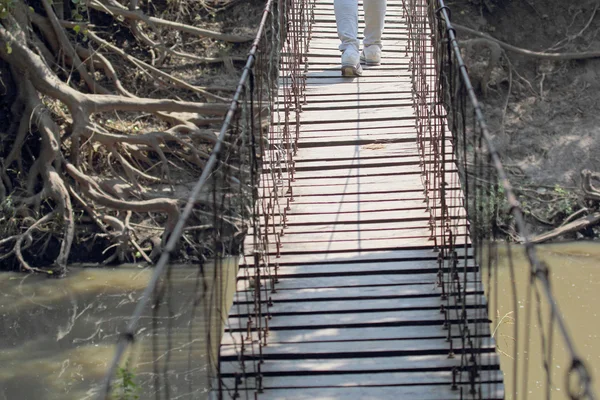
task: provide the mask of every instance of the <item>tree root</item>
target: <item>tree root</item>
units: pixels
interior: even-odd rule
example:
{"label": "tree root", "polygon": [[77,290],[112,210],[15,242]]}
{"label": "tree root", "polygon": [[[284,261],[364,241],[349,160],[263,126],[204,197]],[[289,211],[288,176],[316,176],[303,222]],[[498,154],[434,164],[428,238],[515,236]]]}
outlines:
{"label": "tree root", "polygon": [[[0,259],[13,259],[24,271],[49,273],[31,261],[36,255],[31,250],[39,240],[44,252],[56,238],[62,244],[50,266],[52,273],[65,274],[80,219],[75,212],[87,212],[86,225],[91,223],[98,238],[108,239],[106,263],[140,258],[150,263],[160,252],[180,215],[181,201],[176,194],[204,165],[216,140],[215,133],[198,127],[220,122],[229,109],[229,99],[210,92],[208,88],[193,85],[155,67],[167,55],[209,63],[230,63],[231,58],[203,58],[167,47],[162,41],[159,27],[211,39],[239,43],[249,41],[247,37],[225,34],[148,16],[136,9],[129,10],[112,0],[90,0],[88,6],[99,11],[122,17],[140,43],[159,53],[150,63],[130,54],[99,36],[92,23],[64,21],[54,10],[50,0],[40,0],[46,15],[42,16],[18,1],[8,17],[0,21],[0,57],[10,65],[13,76],[18,76],[18,100],[12,107],[17,119],[8,132],[12,146],[0,164],[0,202],[10,196],[22,234],[14,234],[0,240],[0,249],[5,250]],[[167,89],[184,88],[184,99],[138,97],[127,79],[118,77],[123,71],[114,54]],[[144,129],[133,130],[133,121],[130,126],[116,127],[106,123],[111,116],[143,112],[144,116],[136,125],[152,120]],[[193,223],[196,229],[211,229],[205,223],[210,215],[207,211],[196,211]],[[152,235],[133,227],[132,219],[137,222],[154,223]],[[241,183],[217,170],[231,190],[241,190]],[[205,210],[215,205],[211,196],[205,194],[196,201]],[[90,41],[86,44],[64,29],[83,30]],[[229,171],[240,171],[225,159],[222,164]],[[138,242],[153,243],[151,255]],[[157,40],[143,32],[148,28],[154,30]],[[234,226],[238,223],[234,219],[224,221]]]}
{"label": "tree root", "polygon": [[171,28],[197,36],[215,39],[232,43],[243,43],[252,41],[254,37],[248,37],[235,35],[225,34],[170,21],[154,17],[149,17],[138,10],[134,11],[129,10],[124,7],[118,7],[105,5],[98,1],[93,0],[88,3],[89,5],[96,10],[123,17],[130,20],[140,21],[145,23],[150,26],[154,25]]}
{"label": "tree root", "polygon": [[592,182],[596,180],[600,181],[600,173],[590,171],[586,169],[581,172],[582,180],[582,189],[586,198],[592,200],[596,201],[600,201],[600,190],[595,187]]}

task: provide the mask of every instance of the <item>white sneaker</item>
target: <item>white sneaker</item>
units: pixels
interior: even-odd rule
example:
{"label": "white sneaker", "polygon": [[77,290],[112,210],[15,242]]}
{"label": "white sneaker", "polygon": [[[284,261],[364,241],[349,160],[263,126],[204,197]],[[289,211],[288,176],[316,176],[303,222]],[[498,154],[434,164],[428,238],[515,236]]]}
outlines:
{"label": "white sneaker", "polygon": [[381,65],[381,48],[376,45],[370,45],[372,46],[365,47],[361,53],[360,60],[364,62],[368,65]]}
{"label": "white sneaker", "polygon": [[342,60],[342,66],[341,68],[342,76],[362,76],[362,68],[360,64],[360,57],[358,52],[353,48],[347,48],[343,53],[341,58]]}

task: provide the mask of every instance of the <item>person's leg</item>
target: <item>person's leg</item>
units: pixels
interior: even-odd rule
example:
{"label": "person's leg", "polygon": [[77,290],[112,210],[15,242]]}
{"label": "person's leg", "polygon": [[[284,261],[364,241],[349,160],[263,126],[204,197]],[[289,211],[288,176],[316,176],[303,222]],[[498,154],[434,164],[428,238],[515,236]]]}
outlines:
{"label": "person's leg", "polygon": [[334,0],[334,8],[337,26],[338,35],[341,41],[339,48],[342,52],[348,48],[354,48],[357,52],[359,51],[358,30],[358,0]]}
{"label": "person's leg", "polygon": [[363,4],[365,16],[365,23],[364,38],[363,42],[364,46],[363,54],[361,56],[368,64],[370,63],[379,64],[381,57],[382,41],[381,41],[384,28],[387,0],[363,0]]}
{"label": "person's leg", "polygon": [[334,0],[334,6],[338,35],[341,42],[339,49],[343,52],[342,57],[342,74],[350,76],[356,75],[360,75],[362,71],[360,66],[358,32],[358,0]]}

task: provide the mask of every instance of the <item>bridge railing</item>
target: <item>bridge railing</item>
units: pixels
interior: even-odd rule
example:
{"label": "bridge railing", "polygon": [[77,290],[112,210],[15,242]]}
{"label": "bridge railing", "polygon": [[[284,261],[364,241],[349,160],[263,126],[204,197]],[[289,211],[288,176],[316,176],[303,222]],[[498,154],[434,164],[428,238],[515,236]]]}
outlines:
{"label": "bridge railing", "polygon": [[[109,362],[108,371],[98,393],[98,399],[110,400],[115,392],[132,391],[142,386],[142,397],[162,399],[197,399],[209,390],[214,398],[250,398],[262,390],[260,364],[268,330],[270,295],[277,281],[277,263],[279,242],[292,194],[294,168],[292,157],[297,150],[299,119],[305,86],[305,61],[312,24],[314,0],[267,0],[247,61],[210,157],[194,187],[190,189],[188,201],[170,235],[147,286],[136,303],[134,312],[120,332],[115,355]],[[228,350],[240,367],[222,371],[218,349],[224,334],[232,336]],[[198,268],[176,266],[172,258],[186,252]],[[228,304],[237,288],[233,313],[240,323],[228,325]],[[240,257],[241,276],[226,265],[225,258]],[[136,362],[142,352],[151,353],[143,364]],[[131,374],[137,374],[143,381],[131,386]],[[211,268],[204,262],[209,258],[217,264]],[[254,378],[241,380],[241,374]],[[248,335],[231,335],[232,331]]]}
{"label": "bridge railing", "polygon": [[[490,328],[494,336],[503,320],[514,323],[509,340],[512,348],[502,361],[504,370],[512,371],[506,377],[508,399],[550,399],[553,394],[575,399],[596,399],[590,373],[576,347],[551,285],[549,267],[539,259],[535,245],[531,242],[521,208],[490,133],[461,53],[461,47],[451,21],[451,10],[443,0],[404,0],[404,10],[410,32],[408,51],[411,56],[418,133],[428,205],[431,215],[430,226],[432,237],[440,251],[440,283],[452,316],[447,316],[446,324],[458,324],[462,333],[463,348],[467,347],[472,355],[461,354],[461,367],[455,371],[455,380],[470,383],[468,393],[461,393],[461,399],[480,399],[484,384],[478,378],[478,370],[486,368],[481,337],[469,327],[466,310],[469,306],[465,300],[469,287],[477,278],[466,273],[468,266],[479,267],[486,287],[488,314],[495,314],[499,296],[510,297],[512,311]],[[520,302],[515,275],[515,259],[518,252],[523,252],[529,269],[529,282]],[[509,276],[508,286],[499,287],[500,251],[504,252]],[[553,350],[563,347],[570,363],[561,369],[555,367]],[[534,387],[529,380],[530,369],[542,368],[544,380]],[[530,337],[538,334],[541,348],[530,348]],[[510,236],[517,237],[523,246],[515,247],[509,243]],[[485,298],[481,297],[476,302],[485,303]],[[465,208],[467,217],[460,213]]]}

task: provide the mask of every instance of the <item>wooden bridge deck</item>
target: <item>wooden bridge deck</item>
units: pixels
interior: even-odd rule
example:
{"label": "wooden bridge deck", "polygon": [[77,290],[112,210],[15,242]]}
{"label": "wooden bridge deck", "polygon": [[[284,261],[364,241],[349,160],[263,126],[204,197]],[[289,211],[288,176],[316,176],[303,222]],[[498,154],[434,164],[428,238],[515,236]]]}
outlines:
{"label": "wooden bridge deck", "polygon": [[[308,56],[307,103],[303,108],[292,203],[280,251],[277,292],[270,295],[273,301],[267,346],[262,349],[263,364],[259,366],[264,390],[259,399],[398,399],[424,400],[461,398],[461,390],[451,390],[452,368],[460,366],[461,338],[456,324],[451,330],[455,358],[449,358],[448,330],[444,330],[439,288],[436,284],[438,267],[428,225],[430,215],[425,206],[413,110],[411,76],[406,55],[407,33],[400,0],[389,0],[382,66],[365,68],[362,78],[340,78],[338,42],[331,0],[317,0],[312,42]],[[234,374],[243,372],[239,360],[239,345],[244,337],[247,360],[258,356],[257,333],[252,331],[254,345],[248,343],[245,325],[254,305],[249,301],[254,290],[244,271],[249,265],[241,265],[234,304],[231,310],[221,348],[221,373],[228,388],[234,388]],[[480,371],[481,399],[503,399],[504,391],[498,357],[485,315],[481,284],[470,282],[467,286],[468,314],[475,321],[470,328],[482,335],[483,362],[489,369]],[[254,398],[255,377],[239,382],[240,399]],[[468,386],[464,383],[462,398],[469,399]],[[246,373],[256,367],[247,362]],[[449,163],[448,174],[456,174]]]}

